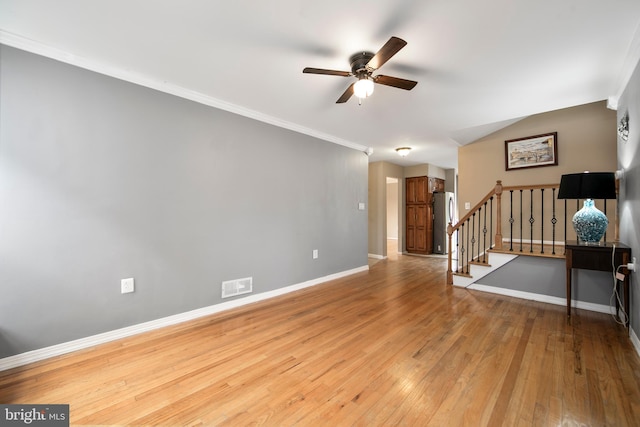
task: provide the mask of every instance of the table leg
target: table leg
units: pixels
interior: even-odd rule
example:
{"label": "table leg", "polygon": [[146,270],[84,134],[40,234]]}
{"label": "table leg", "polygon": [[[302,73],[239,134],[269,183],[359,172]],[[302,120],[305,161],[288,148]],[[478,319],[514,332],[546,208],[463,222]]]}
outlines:
{"label": "table leg", "polygon": [[[630,314],[629,311],[630,309],[629,294],[630,276],[631,272],[624,267],[623,272],[625,273],[625,277],[623,281],[624,304],[625,320],[625,325],[628,329],[629,325],[629,318]],[[622,255],[622,264],[626,266],[630,261],[630,253],[624,252]]]}
{"label": "table leg", "polygon": [[628,329],[629,325],[629,318],[630,314],[629,312],[630,308],[629,297],[630,299],[629,292],[630,272],[627,272],[627,273],[623,282],[624,301],[625,321],[625,325]]}

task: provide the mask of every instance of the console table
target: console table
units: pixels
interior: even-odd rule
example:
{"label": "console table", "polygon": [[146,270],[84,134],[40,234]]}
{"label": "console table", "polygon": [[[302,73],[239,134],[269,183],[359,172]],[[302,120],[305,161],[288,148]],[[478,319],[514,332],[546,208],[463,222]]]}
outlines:
{"label": "console table", "polygon": [[[581,269],[603,271],[611,272],[620,265],[625,265],[631,262],[631,248],[621,243],[615,243],[615,252],[614,261],[615,267],[612,267],[612,254],[614,242],[604,242],[597,245],[588,245],[574,241],[566,241],[565,246],[566,270],[566,284],[567,316],[571,317],[572,268]],[[627,314],[625,326],[629,327],[629,285],[630,281],[629,276],[630,272],[625,267],[618,270],[626,276],[623,282],[624,306],[625,313]],[[616,315],[619,315],[619,303],[616,298]],[[619,282],[616,282],[616,290],[619,286]]]}

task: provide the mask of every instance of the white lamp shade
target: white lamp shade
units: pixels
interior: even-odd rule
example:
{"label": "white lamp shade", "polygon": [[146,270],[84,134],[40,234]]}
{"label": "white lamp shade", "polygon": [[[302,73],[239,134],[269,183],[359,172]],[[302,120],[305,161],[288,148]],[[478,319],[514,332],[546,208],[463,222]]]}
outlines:
{"label": "white lamp shade", "polygon": [[410,147],[399,147],[401,148],[397,148],[396,151],[401,157],[405,157],[410,153],[411,149]]}
{"label": "white lamp shade", "polygon": [[366,77],[358,80],[354,85],[354,94],[359,98],[365,98],[369,96],[373,93],[374,89],[374,82]]}

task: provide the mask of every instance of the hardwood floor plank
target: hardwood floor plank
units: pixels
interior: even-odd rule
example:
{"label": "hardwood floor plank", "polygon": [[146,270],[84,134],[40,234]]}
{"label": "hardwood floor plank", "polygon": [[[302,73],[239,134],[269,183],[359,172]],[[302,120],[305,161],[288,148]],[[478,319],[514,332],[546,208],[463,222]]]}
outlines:
{"label": "hardwood floor plank", "polygon": [[634,426],[640,418],[640,361],[623,327],[604,314],[575,310],[569,323],[563,307],[446,286],[446,259],[396,255],[371,264],[370,270],[279,297],[0,373],[0,403],[70,403],[72,425],[81,425],[324,426],[486,426],[599,425]]}

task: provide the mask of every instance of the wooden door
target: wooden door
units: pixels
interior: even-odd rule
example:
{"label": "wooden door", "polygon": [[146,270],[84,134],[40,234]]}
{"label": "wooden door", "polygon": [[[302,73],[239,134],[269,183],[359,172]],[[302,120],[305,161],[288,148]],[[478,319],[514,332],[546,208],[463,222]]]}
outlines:
{"label": "wooden door", "polygon": [[417,220],[416,205],[406,205],[406,250],[412,252],[416,250],[416,224]]}
{"label": "wooden door", "polygon": [[406,178],[406,248],[408,252],[425,254],[430,252],[432,244],[429,232],[432,228],[430,210],[431,212],[430,200],[431,196],[430,187],[430,180],[427,176]]}
{"label": "wooden door", "polygon": [[428,253],[428,237],[427,233],[429,221],[428,220],[428,204],[420,204],[415,207],[416,213],[415,251],[422,253]]}
{"label": "wooden door", "polygon": [[432,228],[432,224],[430,212],[432,208],[429,204],[425,203],[419,204],[411,204],[406,206],[406,249],[410,252],[421,253],[425,254],[430,253],[432,245],[429,232]]}

